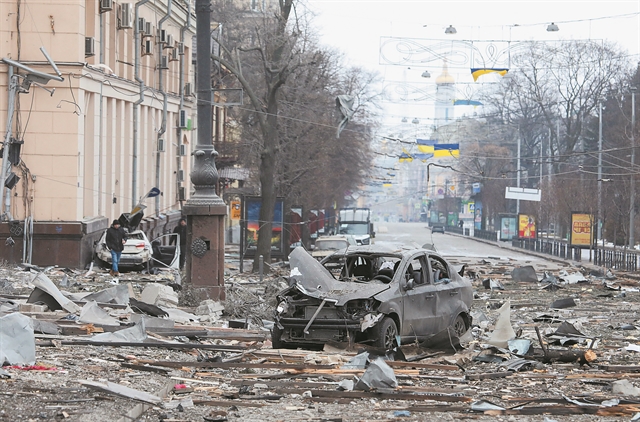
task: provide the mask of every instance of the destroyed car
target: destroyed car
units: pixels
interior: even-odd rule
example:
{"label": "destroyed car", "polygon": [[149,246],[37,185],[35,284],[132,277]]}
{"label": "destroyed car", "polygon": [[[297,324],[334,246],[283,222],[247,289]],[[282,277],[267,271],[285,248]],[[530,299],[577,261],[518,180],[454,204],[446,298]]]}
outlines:
{"label": "destroyed car", "polygon": [[[123,213],[118,220],[127,233],[128,237],[124,246],[119,264],[119,268],[138,270],[146,269],[148,272],[152,266],[167,267],[175,269],[179,269],[179,258],[180,252],[178,235],[173,233],[160,236],[151,242],[148,239],[145,233],[141,230],[136,230],[143,216],[142,212],[132,216],[127,213]],[[111,254],[109,249],[106,244],[106,229],[95,246],[95,257],[99,264],[103,266],[111,266]]]}
{"label": "destroyed car", "polygon": [[434,335],[450,328],[460,337],[471,325],[470,307],[472,302],[472,283],[461,275],[464,268],[457,273],[448,262],[434,251],[424,249],[392,250],[373,245],[352,247],[335,253],[318,263],[301,247],[295,249],[289,257],[291,270],[288,288],[278,294],[274,327],[272,331],[273,348],[292,347],[316,347],[329,343],[362,343],[388,350],[395,346],[398,337],[401,344],[425,340]]}
{"label": "destroyed car", "polygon": [[337,235],[335,236],[327,236],[319,237],[315,242],[315,244],[311,254],[316,260],[321,260],[338,250],[344,249],[351,246],[355,246],[357,244],[352,236],[345,236]]}

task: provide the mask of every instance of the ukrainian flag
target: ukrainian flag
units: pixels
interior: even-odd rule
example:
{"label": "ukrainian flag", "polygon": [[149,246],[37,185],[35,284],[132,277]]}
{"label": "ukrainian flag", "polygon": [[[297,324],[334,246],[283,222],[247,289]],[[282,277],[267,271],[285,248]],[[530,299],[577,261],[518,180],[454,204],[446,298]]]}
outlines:
{"label": "ukrainian flag", "polygon": [[411,154],[403,148],[402,150],[403,150],[402,154],[399,157],[399,162],[412,162],[413,160],[413,158]]}
{"label": "ukrainian flag", "polygon": [[491,73],[497,73],[501,75],[501,76],[505,76],[507,73],[509,69],[501,68],[471,68],[471,73],[474,80],[475,81],[477,81],[480,76],[485,75]]}
{"label": "ukrainian flag", "polygon": [[437,142],[434,140],[416,139],[416,142],[418,146],[418,150],[423,153],[431,153],[431,155],[434,151],[434,146]]}
{"label": "ukrainian flag", "polygon": [[429,159],[434,157],[434,154],[432,153],[417,153],[413,155],[414,158],[423,161],[421,162],[425,162]]}
{"label": "ukrainian flag", "polygon": [[459,144],[434,144],[434,158],[458,157],[460,152],[459,149]]}

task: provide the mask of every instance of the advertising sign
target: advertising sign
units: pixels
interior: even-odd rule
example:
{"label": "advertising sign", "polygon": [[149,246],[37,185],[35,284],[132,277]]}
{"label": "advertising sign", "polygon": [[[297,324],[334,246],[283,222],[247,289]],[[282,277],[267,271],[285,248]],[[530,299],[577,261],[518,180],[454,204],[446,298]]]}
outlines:
{"label": "advertising sign", "polygon": [[536,228],[535,217],[529,215],[519,214],[518,219],[518,237],[526,239],[527,238],[536,238]]}
{"label": "advertising sign", "polygon": [[517,232],[517,220],[515,216],[500,216],[501,220],[500,239],[502,241],[507,241],[517,237],[518,233]]}
{"label": "advertising sign", "polygon": [[[243,226],[243,231],[241,248],[244,250],[244,257],[254,257],[257,249],[258,237],[258,232],[260,225],[259,215],[262,201],[260,197],[244,197],[244,217],[245,223]],[[272,223],[271,252],[272,256],[283,256],[283,252],[284,203],[282,198],[278,198],[275,203]]]}
{"label": "advertising sign", "polygon": [[241,218],[241,202],[239,201],[231,201],[230,204],[230,218],[233,220],[240,220]]}
{"label": "advertising sign", "polygon": [[578,247],[589,247],[593,242],[593,226],[594,216],[590,214],[574,212],[571,217],[570,245]]}

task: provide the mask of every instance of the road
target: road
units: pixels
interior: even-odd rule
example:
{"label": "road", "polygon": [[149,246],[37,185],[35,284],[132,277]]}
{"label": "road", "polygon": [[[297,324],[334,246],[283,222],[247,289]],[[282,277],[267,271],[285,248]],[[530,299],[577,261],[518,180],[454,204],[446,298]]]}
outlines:
{"label": "road", "polygon": [[501,247],[495,242],[483,242],[466,237],[451,234],[431,233],[427,223],[392,223],[382,222],[375,225],[376,232],[375,243],[379,245],[386,245],[393,248],[403,245],[421,247],[427,243],[433,244],[439,253],[453,262],[476,262],[483,259],[491,261],[502,261],[507,260],[516,265],[533,265],[540,268],[551,269],[564,266],[555,264],[546,259],[512,250],[507,248],[508,244],[504,243],[505,247]]}

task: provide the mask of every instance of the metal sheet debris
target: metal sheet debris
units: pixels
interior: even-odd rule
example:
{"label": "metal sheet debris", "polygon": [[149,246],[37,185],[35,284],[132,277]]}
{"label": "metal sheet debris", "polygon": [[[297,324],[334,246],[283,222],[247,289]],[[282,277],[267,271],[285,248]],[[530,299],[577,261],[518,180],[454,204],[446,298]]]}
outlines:
{"label": "metal sheet debris", "polygon": [[112,317],[103,309],[98,305],[96,301],[92,301],[85,304],[82,308],[80,312],[79,322],[83,323],[104,325],[107,326],[121,326],[118,320]]}
{"label": "metal sheet debris", "polygon": [[[31,281],[32,284],[43,293],[50,296],[60,307],[56,309],[63,309],[71,313],[76,313],[80,312],[80,307],[63,295],[59,289],[55,285],[45,274],[41,272],[36,274]],[[41,298],[31,297],[31,295],[28,301],[30,303],[41,300]],[[55,310],[56,307],[48,304],[50,309]],[[42,294],[37,296],[43,296]]]}
{"label": "metal sheet debris", "polygon": [[510,300],[507,300],[498,311],[498,316],[494,331],[492,333],[487,343],[498,347],[505,348],[508,346],[508,341],[515,338],[516,334],[511,325],[511,319]]}
{"label": "metal sheet debris", "polygon": [[13,313],[0,318],[0,366],[5,364],[12,365],[33,365],[36,360],[36,347],[32,319],[25,315],[18,313]]}

